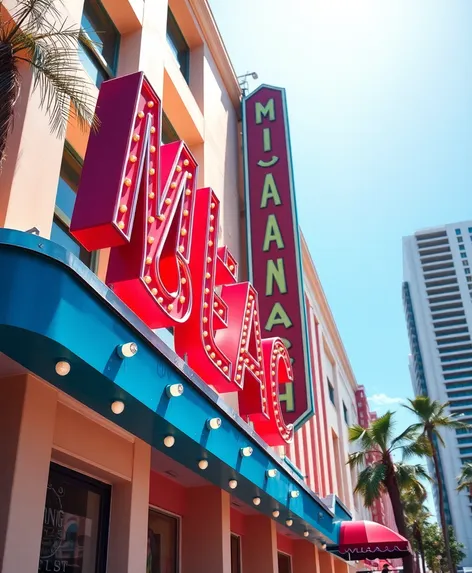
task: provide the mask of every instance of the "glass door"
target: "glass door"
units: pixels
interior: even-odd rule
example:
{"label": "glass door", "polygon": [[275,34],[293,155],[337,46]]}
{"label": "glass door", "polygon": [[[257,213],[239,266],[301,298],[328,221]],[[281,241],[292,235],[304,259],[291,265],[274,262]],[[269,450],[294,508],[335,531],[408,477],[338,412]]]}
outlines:
{"label": "glass door", "polygon": [[48,483],[44,515],[39,567],[38,572],[71,573],[106,573],[106,555],[110,507],[111,487],[88,477],[55,464],[51,464]]}

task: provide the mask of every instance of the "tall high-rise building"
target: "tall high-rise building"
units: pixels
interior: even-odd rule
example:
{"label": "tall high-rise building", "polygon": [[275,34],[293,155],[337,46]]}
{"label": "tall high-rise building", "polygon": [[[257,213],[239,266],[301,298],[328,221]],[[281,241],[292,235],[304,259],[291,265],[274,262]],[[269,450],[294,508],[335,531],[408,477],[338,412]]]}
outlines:
{"label": "tall high-rise building", "polygon": [[[419,231],[403,239],[403,260],[404,268],[403,299],[411,351],[409,362],[410,372],[415,393],[429,395],[431,399],[450,403],[450,411],[463,414],[464,420],[472,422],[472,290],[472,220]],[[472,564],[472,496],[468,493],[457,493],[457,477],[464,463],[472,460],[472,432],[460,430],[442,432],[446,447],[439,446],[441,472],[443,477],[446,515],[449,522],[453,525],[458,538],[466,547],[467,556],[462,565]],[[438,507],[437,488],[433,496]]]}

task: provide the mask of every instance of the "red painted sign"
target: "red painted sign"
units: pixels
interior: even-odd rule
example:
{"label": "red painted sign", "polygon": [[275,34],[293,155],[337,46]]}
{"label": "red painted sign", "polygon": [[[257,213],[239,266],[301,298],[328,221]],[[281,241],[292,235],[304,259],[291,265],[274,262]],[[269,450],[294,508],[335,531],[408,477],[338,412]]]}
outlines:
{"label": "red painted sign", "polygon": [[288,352],[280,338],[261,339],[258,295],[250,283],[237,281],[237,264],[226,246],[218,247],[217,232],[220,216],[220,202],[211,189],[196,189],[197,163],[183,142],[161,145],[161,102],[143,74],[137,73],[102,83],[96,109],[101,123],[99,131],[90,136],[71,225],[71,233],[88,251],[111,247],[106,283],[151,329],[173,327],[176,351],[201,378],[221,393],[239,391],[240,415],[253,423],[255,431],[270,445],[283,445],[293,438],[293,427],[284,422],[279,399],[279,386],[291,382],[293,375]]}
{"label": "red painted sign", "polygon": [[304,297],[303,278],[293,179],[285,95],[284,89],[262,86],[243,100],[245,179],[249,271],[250,279],[260,295],[260,316],[263,335],[280,337],[290,351],[294,380],[286,384],[280,395],[285,419],[298,428],[314,414],[314,405]]}

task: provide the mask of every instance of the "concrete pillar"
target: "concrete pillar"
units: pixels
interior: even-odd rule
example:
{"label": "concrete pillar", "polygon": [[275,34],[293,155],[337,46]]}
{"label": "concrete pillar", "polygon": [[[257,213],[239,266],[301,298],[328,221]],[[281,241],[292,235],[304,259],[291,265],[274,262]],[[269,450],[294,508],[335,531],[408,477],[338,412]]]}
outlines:
{"label": "concrete pillar", "polygon": [[108,559],[107,570],[116,573],[127,573],[133,571],[146,571],[148,518],[149,502],[149,489],[151,454],[151,447],[137,438],[134,447],[134,455],[131,481],[113,484]]}
{"label": "concrete pillar", "polygon": [[333,562],[334,558],[329,552],[321,550],[322,551],[318,551],[319,565],[319,569],[320,573],[335,573],[335,567]]}
{"label": "concrete pillar", "polygon": [[348,565],[343,559],[339,558],[333,558],[334,572],[337,573],[348,573]]}
{"label": "concrete pillar", "polygon": [[230,516],[230,497],[228,493],[213,486],[198,488],[192,488],[187,491],[187,508],[182,520],[182,573],[231,573]]}
{"label": "concrete pillar", "polygon": [[14,573],[38,570],[45,501],[54,431],[57,391],[29,375],[15,378],[0,380],[0,389],[2,396],[0,403],[0,435],[5,439],[0,439],[0,457],[2,465],[0,475],[0,573]]}
{"label": "concrete pillar", "polygon": [[271,519],[262,515],[260,516],[250,516],[245,518],[245,534],[242,540],[242,570],[246,573],[278,573],[277,544],[276,522]]}
{"label": "concrete pillar", "polygon": [[294,544],[294,549],[292,561],[293,569],[292,573],[324,573],[324,571],[320,570],[318,554],[318,550],[315,545],[307,541],[296,541]]}

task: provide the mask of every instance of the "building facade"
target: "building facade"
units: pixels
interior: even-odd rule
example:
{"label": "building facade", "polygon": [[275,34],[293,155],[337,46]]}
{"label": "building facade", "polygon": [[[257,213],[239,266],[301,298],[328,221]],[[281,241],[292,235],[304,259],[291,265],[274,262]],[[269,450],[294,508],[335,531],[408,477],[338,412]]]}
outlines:
{"label": "building facade", "polygon": [[[355,477],[347,467],[347,425],[357,420],[356,383],[305,243],[302,248],[316,412],[284,447],[293,428],[282,425],[277,384],[289,381],[290,361],[283,343],[261,344],[257,326],[257,297],[235,274],[239,260],[241,280],[246,277],[239,85],[206,0],[147,2],[140,0],[66,0],[61,17],[82,24],[91,38],[103,44],[95,49],[79,46],[84,77],[91,78],[93,96],[102,98],[100,134],[88,137],[72,120],[63,139],[52,136],[28,69],[22,70],[22,90],[0,180],[0,390],[1,459],[0,492],[0,568],[3,573],[22,571],[186,573],[309,573],[343,573],[362,566],[361,558],[409,544],[385,529],[385,544],[353,543],[348,524],[371,517],[352,493]],[[174,242],[175,251],[160,250],[158,271],[175,285],[165,290],[167,317],[211,293],[210,326],[193,337],[181,328],[188,316],[168,327],[149,317],[147,300],[137,290],[124,302],[125,289],[146,288],[158,275],[145,274],[137,287],[109,277],[132,265],[117,261],[124,252],[117,244],[87,248],[104,229],[73,231],[78,211],[95,218],[103,215],[107,186],[116,166],[115,155],[107,164],[107,153],[121,142],[126,103],[133,98],[132,131],[124,162],[130,175],[119,181],[125,191],[114,209],[113,237],[123,239],[129,225],[157,225],[156,219],[177,221],[171,193],[180,193],[179,233],[169,224],[166,242],[149,232],[145,249]],[[189,367],[211,329],[227,329],[243,299],[238,340],[252,337],[244,351],[228,364],[246,375],[253,385],[217,393],[216,369],[207,376]],[[147,220],[132,201],[133,177],[167,170],[169,153],[178,153],[172,166],[167,198]],[[220,265],[203,279],[218,281],[222,273],[241,294],[230,303],[223,279],[212,290],[197,284],[196,244],[211,235],[202,264]],[[93,174],[93,202],[80,205],[95,153],[104,160]],[[103,149],[95,144],[109,128],[114,136]],[[260,349],[269,348],[269,363],[257,361]],[[208,202],[208,219],[198,215],[204,200]],[[156,199],[150,180],[146,202]],[[155,306],[164,300],[149,287]],[[193,275],[181,275],[190,264]],[[8,12],[16,3],[3,2]]]}
{"label": "building facade", "polygon": [[[466,422],[472,415],[472,347],[471,336],[472,314],[472,280],[470,263],[472,256],[472,220],[419,231],[403,240],[404,277],[403,290],[403,299],[411,351],[409,366],[415,394],[429,395],[432,399],[450,403],[451,412],[462,414]],[[471,435],[468,431],[458,430],[444,432],[445,447],[438,447],[443,478],[447,520],[454,526],[459,541],[465,545],[467,553],[464,565],[470,564],[472,557],[472,500],[467,493],[457,493],[457,478],[464,463],[472,460]],[[437,491],[433,491],[437,507]]]}

